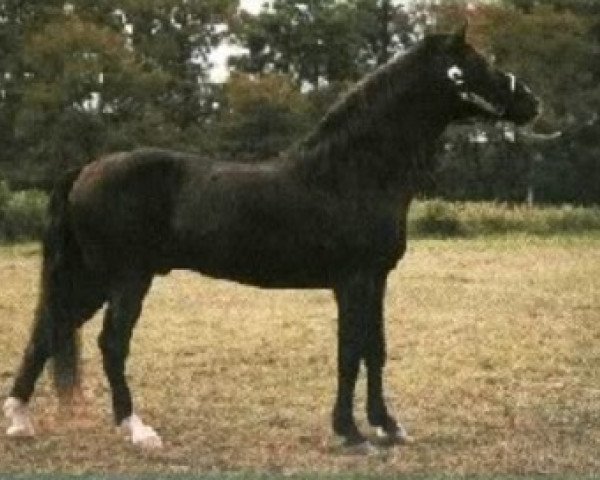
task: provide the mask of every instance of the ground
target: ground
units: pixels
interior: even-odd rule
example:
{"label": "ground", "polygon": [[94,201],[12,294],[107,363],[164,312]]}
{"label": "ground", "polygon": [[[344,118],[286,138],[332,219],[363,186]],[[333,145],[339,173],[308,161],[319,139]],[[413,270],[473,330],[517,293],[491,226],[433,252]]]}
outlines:
{"label": "ground", "polygon": [[[161,433],[166,447],[157,453],[142,453],[126,443],[112,425],[107,384],[102,374],[96,340],[101,321],[96,316],[84,329],[84,370],[85,406],[74,414],[59,412],[48,376],[42,377],[33,405],[39,437],[29,441],[9,439],[0,431],[0,472],[186,473],[223,471],[292,472],[447,473],[521,474],[536,473],[600,474],[600,235],[563,236],[556,238],[517,236],[465,240],[420,240],[411,242],[405,259],[390,277],[387,301],[388,364],[385,371],[389,404],[416,440],[412,445],[391,448],[374,457],[345,455],[334,447],[330,431],[330,412],[335,392],[336,330],[334,302],[328,291],[273,291],[254,289],[178,271],[155,281],[134,337],[128,372],[138,412]],[[25,343],[37,295],[40,250],[34,245],[0,248],[0,398],[5,398]],[[364,430],[364,380],[362,375],[358,386],[357,417]]]}

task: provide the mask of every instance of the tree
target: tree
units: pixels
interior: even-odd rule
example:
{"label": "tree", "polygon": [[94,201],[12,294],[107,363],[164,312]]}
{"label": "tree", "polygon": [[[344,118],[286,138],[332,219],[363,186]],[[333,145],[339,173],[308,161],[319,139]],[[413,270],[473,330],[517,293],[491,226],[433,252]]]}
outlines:
{"label": "tree", "polygon": [[0,170],[18,185],[49,185],[54,175],[69,165],[80,164],[105,151],[142,145],[178,146],[200,133],[206,118],[214,113],[212,106],[215,93],[205,80],[206,54],[219,36],[218,22],[224,21],[237,5],[237,0],[163,0],[159,2],[144,2],[136,0],[100,1],[82,0],[37,2],[29,1],[0,1],[0,47],[2,51],[0,58]]}
{"label": "tree", "polygon": [[213,95],[207,81],[207,60],[209,51],[223,39],[224,33],[223,25],[232,17],[238,6],[238,0],[162,0],[158,2],[149,2],[145,0],[121,0],[122,17],[131,27],[130,39],[134,50],[141,60],[151,68],[163,70],[171,76],[171,83],[160,99],[163,108],[174,122],[183,129],[203,121],[204,117],[212,112]]}
{"label": "tree", "polygon": [[[264,108],[237,108],[234,116],[223,116],[220,122],[231,121],[238,127],[246,125],[240,135],[247,143],[233,141],[240,149],[237,154],[242,154],[243,144],[247,146],[246,157],[253,158],[259,150],[263,154],[274,154],[276,150],[286,147],[304,133],[312,121],[324,114],[326,110],[349,85],[387,60],[396,51],[406,47],[415,41],[413,19],[401,7],[388,0],[318,0],[275,0],[271,7],[255,17],[242,12],[233,25],[233,39],[247,49],[248,53],[229,59],[236,72],[251,73],[254,77],[233,76],[231,85],[226,86],[226,97],[237,91],[245,91],[245,87],[261,88],[278,78],[293,82],[297,91],[304,91],[304,96],[293,97],[295,103],[286,109],[272,98],[265,99]],[[258,139],[254,140],[249,136],[253,122],[257,122],[254,133]],[[274,131],[277,137],[270,141],[265,135]],[[274,122],[269,126],[268,115],[274,115]],[[254,78],[249,82],[241,79]]]}
{"label": "tree", "polygon": [[312,106],[307,96],[299,92],[289,77],[281,74],[268,74],[252,75],[235,73],[225,87],[223,105],[219,118],[212,128],[212,136],[217,143],[213,147],[218,153],[245,160],[262,160],[275,156],[305,134],[314,119]]}
{"label": "tree", "polygon": [[3,148],[0,148],[0,162],[6,161],[12,157],[17,149],[13,138],[11,134],[14,121],[22,95],[22,83],[27,73],[23,60],[23,50],[28,32],[37,25],[42,24],[52,17],[62,13],[62,2],[54,0],[47,1],[41,6],[38,2],[27,0],[16,2],[12,0],[0,0],[0,141]]}
{"label": "tree", "polygon": [[387,0],[349,0],[340,2],[336,0],[274,0],[272,9],[264,11],[255,17],[247,14],[242,14],[234,31],[235,37],[240,44],[248,49],[248,54],[233,58],[231,62],[236,69],[250,73],[265,72],[278,72],[290,75],[299,86],[307,85],[314,89],[318,89],[325,84],[358,79],[377,65],[385,62],[396,49],[410,43],[412,26],[409,17],[400,7]]}
{"label": "tree", "polygon": [[403,5],[389,0],[352,0],[356,13],[359,32],[362,42],[361,50],[363,58],[359,61],[364,65],[381,65],[388,61],[394,53],[406,49],[414,44],[418,36],[415,31],[417,24],[422,21],[418,6],[414,7],[412,12],[408,12]]}
{"label": "tree", "polygon": [[20,146],[21,153],[31,162],[40,166],[40,175],[51,178],[68,166],[86,162],[103,150],[108,140],[111,125],[139,119],[141,113],[164,88],[170,78],[161,71],[146,71],[126,46],[124,37],[108,28],[84,21],[73,15],[66,14],[51,20],[38,31],[29,33],[23,49],[23,63],[26,74],[19,84],[22,92],[12,126],[14,137]]}
{"label": "tree", "polygon": [[[580,149],[576,133],[580,128],[592,129],[600,106],[600,86],[598,74],[598,37],[594,32],[600,16],[590,14],[589,10],[573,10],[566,5],[571,2],[533,2],[508,2],[509,6],[479,5],[465,10],[456,5],[437,8],[435,13],[448,16],[455,24],[458,18],[469,16],[469,40],[496,61],[500,68],[515,72],[527,81],[544,102],[544,113],[533,128],[543,132],[564,131],[563,138],[552,142],[542,143],[529,142],[517,132],[510,132],[508,139],[504,132],[480,125],[476,128],[486,131],[489,142],[470,149],[464,133],[450,134],[451,154],[445,151],[442,156],[439,187],[434,193],[453,197],[452,183],[460,195],[480,197],[482,191],[488,192],[486,198],[509,200],[523,199],[534,192],[537,199],[543,201],[591,201],[593,188],[578,172],[598,173],[588,165],[589,149]],[[472,185],[471,193],[465,192],[464,185],[458,185],[457,165],[462,165],[463,180],[471,175],[465,163],[479,166],[481,189]],[[506,172],[511,172],[518,180],[512,183]],[[452,155],[459,160],[450,168]],[[498,188],[498,180],[502,180],[503,188]],[[486,172],[495,172],[493,176],[482,174]],[[516,134],[516,142],[511,141]]]}

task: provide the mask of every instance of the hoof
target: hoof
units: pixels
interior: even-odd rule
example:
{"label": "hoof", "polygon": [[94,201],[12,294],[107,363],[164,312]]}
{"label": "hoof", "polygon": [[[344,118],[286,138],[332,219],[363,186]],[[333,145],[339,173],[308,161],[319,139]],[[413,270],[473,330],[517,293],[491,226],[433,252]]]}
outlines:
{"label": "hoof", "polygon": [[6,435],[14,438],[32,438],[35,436],[35,432],[31,424],[24,425],[12,425],[6,429]]}
{"label": "hoof", "polygon": [[22,438],[33,437],[35,433],[33,425],[27,405],[13,397],[9,397],[5,402],[3,406],[4,415],[12,424],[7,428],[6,433],[9,436]]}
{"label": "hoof", "polygon": [[146,430],[143,432],[131,438],[133,444],[142,448],[146,450],[155,450],[160,449],[164,446],[160,437],[153,428],[146,426]]}
{"label": "hoof", "polygon": [[403,426],[398,425],[397,429],[393,432],[388,432],[382,427],[377,427],[375,432],[378,442],[387,445],[401,445],[410,444],[414,443],[414,439],[407,433]]}
{"label": "hoof", "polygon": [[153,428],[147,425],[145,425],[137,415],[133,414],[132,416],[126,419],[121,423],[121,427],[125,430],[133,445],[137,446],[145,450],[154,450],[161,449],[163,445],[161,438]]}

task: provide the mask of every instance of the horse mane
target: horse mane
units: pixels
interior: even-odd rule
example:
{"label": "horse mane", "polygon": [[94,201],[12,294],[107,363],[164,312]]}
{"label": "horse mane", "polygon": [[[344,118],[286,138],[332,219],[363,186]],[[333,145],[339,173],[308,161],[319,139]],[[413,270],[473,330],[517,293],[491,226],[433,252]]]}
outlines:
{"label": "horse mane", "polygon": [[422,42],[406,52],[397,55],[355,84],[346,94],[342,96],[333,104],[311,132],[295,146],[295,150],[299,150],[304,155],[326,148],[328,152],[334,145],[342,150],[349,146],[350,140],[371,128],[376,120],[382,118],[382,112],[388,108],[391,101],[396,100],[401,97],[404,92],[409,92],[415,88],[415,82],[420,79],[420,65],[425,49]]}
{"label": "horse mane", "polygon": [[[437,118],[435,110],[441,103],[422,98],[424,93],[429,94],[425,74],[431,52],[426,39],[405,52],[397,55],[361,80],[332,106],[310,133],[284,153],[298,169],[307,181],[346,191],[373,187],[377,189],[388,188],[397,189],[394,185],[402,184],[408,187],[419,189],[428,182],[434,159],[433,152],[437,135],[441,131],[438,127],[444,123],[442,118]],[[390,143],[374,143],[382,132],[389,132],[393,129],[395,140]],[[424,115],[418,114],[415,108],[425,108],[431,110]],[[366,153],[362,145],[373,145]]]}

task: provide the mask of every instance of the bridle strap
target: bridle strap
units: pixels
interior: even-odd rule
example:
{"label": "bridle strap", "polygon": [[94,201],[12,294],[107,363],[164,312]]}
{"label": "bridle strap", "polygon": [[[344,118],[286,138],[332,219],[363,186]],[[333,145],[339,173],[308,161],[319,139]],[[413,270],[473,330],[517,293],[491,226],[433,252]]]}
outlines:
{"label": "bridle strap", "polygon": [[459,93],[459,97],[460,97],[462,101],[473,104],[482,110],[486,112],[495,116],[500,117],[505,113],[505,109],[494,105],[479,95],[473,92],[464,91]]}
{"label": "bridle strap", "polygon": [[517,80],[516,76],[512,73],[509,73],[505,74],[509,77],[510,83],[510,89],[511,93],[515,93],[517,84]]}

